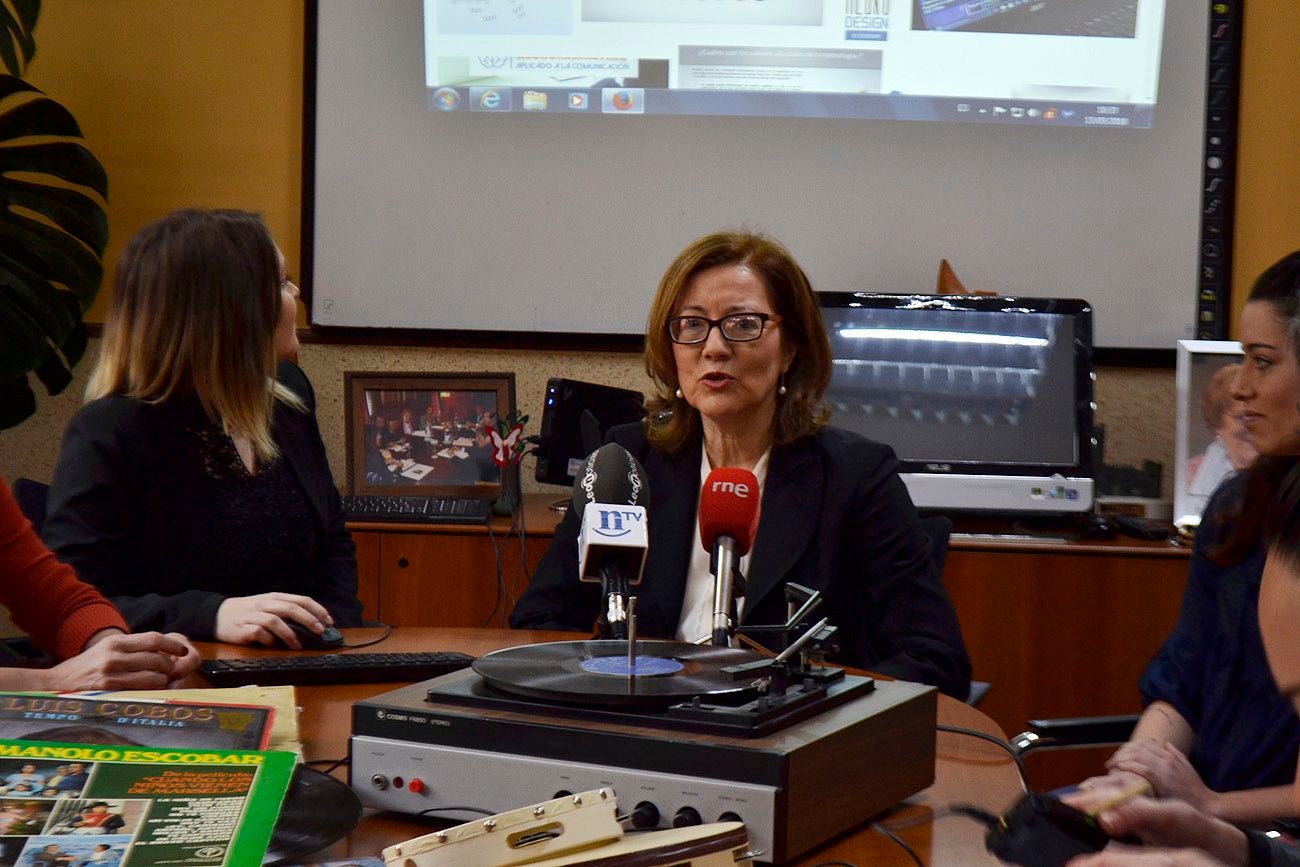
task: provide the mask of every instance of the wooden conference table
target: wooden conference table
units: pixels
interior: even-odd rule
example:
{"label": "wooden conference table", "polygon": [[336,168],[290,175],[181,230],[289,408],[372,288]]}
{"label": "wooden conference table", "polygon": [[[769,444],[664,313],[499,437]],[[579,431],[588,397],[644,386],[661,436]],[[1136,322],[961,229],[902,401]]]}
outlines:
{"label": "wooden conference table", "polygon": [[[938,734],[935,784],[876,819],[915,849],[925,865],[992,865],[1000,863],[984,850],[981,827],[964,817],[950,816],[928,821],[950,803],[968,803],[1001,814],[1022,792],[1013,762],[998,746],[969,736],[942,732]],[[302,742],[306,761],[336,760],[348,755],[352,702],[394,689],[400,683],[297,687]],[[397,627],[383,643],[346,652],[388,652],[450,649],[477,656],[502,647],[575,638],[574,634],[515,630],[415,627]],[[378,855],[385,846],[428,833],[446,825],[403,815],[367,810],[357,828],[340,842],[312,857],[319,860]],[[911,859],[895,842],[863,826],[849,831],[793,863],[805,867],[829,861],[843,861],[858,865],[911,865]],[[938,706],[939,723],[969,728],[1002,738],[1006,735],[984,713],[941,694]],[[235,658],[284,652],[215,644],[199,644],[204,658]],[[349,643],[359,643],[380,633],[377,629],[346,630]],[[208,685],[196,675],[193,685]]]}

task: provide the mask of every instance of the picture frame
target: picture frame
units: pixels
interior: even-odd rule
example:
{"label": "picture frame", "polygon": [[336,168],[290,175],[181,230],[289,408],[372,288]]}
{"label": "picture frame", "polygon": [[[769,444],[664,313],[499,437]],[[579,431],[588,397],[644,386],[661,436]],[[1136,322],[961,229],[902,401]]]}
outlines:
{"label": "picture frame", "polygon": [[[506,417],[515,407],[515,374],[506,372],[463,373],[344,372],[347,493],[355,494],[497,499],[503,492],[503,473],[491,460],[492,450],[483,433],[484,423]],[[511,465],[506,472],[518,473],[518,465]]]}
{"label": "picture frame", "polygon": [[1222,374],[1225,368],[1241,362],[1244,356],[1241,344],[1235,341],[1179,340],[1176,349],[1176,420],[1173,522],[1181,526],[1196,526],[1213,490],[1239,467],[1234,466],[1241,461],[1236,430],[1220,411],[1220,433],[1211,428],[1210,419],[1216,408],[1226,406],[1231,374]]}

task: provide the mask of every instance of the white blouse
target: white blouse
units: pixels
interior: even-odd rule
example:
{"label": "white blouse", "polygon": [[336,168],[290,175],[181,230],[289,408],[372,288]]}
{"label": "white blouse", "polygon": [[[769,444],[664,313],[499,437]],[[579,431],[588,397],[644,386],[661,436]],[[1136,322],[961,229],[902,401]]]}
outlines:
{"label": "white blouse", "polygon": [[[712,635],[714,581],[709,569],[711,552],[703,549],[697,513],[693,529],[692,553],[688,569],[684,598],[676,634],[678,640],[693,643],[710,639]],[[765,484],[771,449],[769,448],[760,458],[752,470],[758,480],[760,501]],[[700,479],[701,490],[712,469],[706,451],[702,448]],[[747,576],[750,558],[748,553],[739,559],[738,568],[742,574]],[[740,597],[737,601],[737,617],[743,613],[744,599]]]}

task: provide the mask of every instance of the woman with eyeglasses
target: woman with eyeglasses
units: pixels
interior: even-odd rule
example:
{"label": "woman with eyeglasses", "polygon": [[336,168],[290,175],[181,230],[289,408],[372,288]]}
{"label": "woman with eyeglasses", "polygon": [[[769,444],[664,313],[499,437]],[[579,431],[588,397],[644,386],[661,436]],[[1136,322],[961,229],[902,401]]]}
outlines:
{"label": "woman with eyeglasses", "polygon": [[[971,670],[953,609],[935,568],[930,542],[896,470],[898,464],[890,447],[826,425],[828,411],[819,403],[831,375],[831,351],[813,291],[801,268],[780,244],[762,235],[726,231],[698,239],[679,254],[663,276],[649,316],[644,364],[657,392],[648,402],[646,422],[613,428],[609,439],[627,448],[644,466],[650,491],[647,558],[636,609],[639,635],[695,642],[711,634],[713,602],[708,552],[701,546],[696,513],[702,482],[715,467],[738,467],[754,472],[761,489],[761,521],[751,552],[739,562],[747,581],[740,623],[760,625],[783,623],[787,616],[784,585],[793,581],[824,593],[824,613],[838,629],[838,661],[899,678],[931,684],[951,695],[966,698]],[[579,515],[569,512],[510,619],[514,627],[589,630],[599,613],[599,587],[577,581]]]}
{"label": "woman with eyeglasses", "polygon": [[291,623],[318,634],[329,625],[360,625],[354,545],[342,521],[339,501],[316,422],[311,385],[296,364],[295,309],[299,290],[286,276],[284,259],[258,215],[240,211],[188,209],[172,213],[138,231],[120,258],[100,354],[87,389],[87,400],[66,431],[52,481],[43,535],[50,549],[119,606],[132,630],[176,631],[198,640],[302,646]]}

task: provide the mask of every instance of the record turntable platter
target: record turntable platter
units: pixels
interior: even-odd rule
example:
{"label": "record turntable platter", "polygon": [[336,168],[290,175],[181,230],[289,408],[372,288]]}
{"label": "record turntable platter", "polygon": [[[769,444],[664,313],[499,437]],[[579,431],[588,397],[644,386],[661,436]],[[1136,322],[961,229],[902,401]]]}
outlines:
{"label": "record turntable platter", "polygon": [[479,658],[471,667],[488,685],[499,690],[536,699],[576,704],[639,707],[663,706],[699,697],[718,702],[754,693],[754,685],[748,680],[737,681],[722,673],[723,668],[760,659],[756,654],[741,650],[668,641],[637,641],[637,654],[629,666],[627,641],[587,640],[528,645],[495,651]]}

